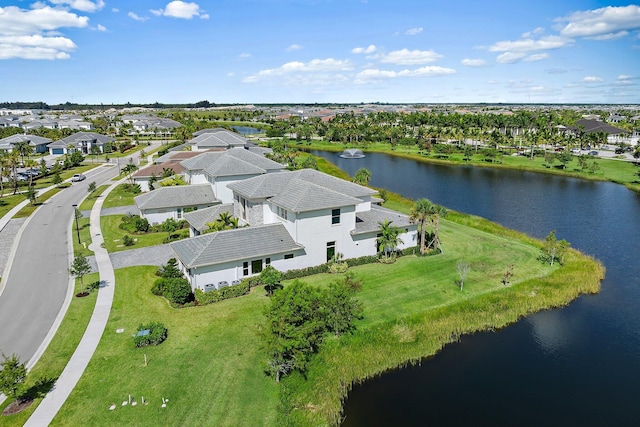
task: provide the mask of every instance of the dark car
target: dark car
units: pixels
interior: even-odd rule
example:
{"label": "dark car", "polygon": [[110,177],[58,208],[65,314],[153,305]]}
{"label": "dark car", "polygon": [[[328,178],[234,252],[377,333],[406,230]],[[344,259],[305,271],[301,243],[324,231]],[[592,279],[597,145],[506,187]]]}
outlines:
{"label": "dark car", "polygon": [[617,148],[615,151],[615,154],[623,154],[624,152],[625,151],[621,148]]}

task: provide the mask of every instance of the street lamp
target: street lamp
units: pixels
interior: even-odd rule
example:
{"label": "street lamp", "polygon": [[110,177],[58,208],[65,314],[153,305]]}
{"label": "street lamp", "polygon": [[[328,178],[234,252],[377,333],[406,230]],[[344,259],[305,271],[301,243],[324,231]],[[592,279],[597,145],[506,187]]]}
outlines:
{"label": "street lamp", "polygon": [[77,204],[73,204],[75,220],[77,234],[78,244],[81,244],[80,234],[79,234],[78,215]]}

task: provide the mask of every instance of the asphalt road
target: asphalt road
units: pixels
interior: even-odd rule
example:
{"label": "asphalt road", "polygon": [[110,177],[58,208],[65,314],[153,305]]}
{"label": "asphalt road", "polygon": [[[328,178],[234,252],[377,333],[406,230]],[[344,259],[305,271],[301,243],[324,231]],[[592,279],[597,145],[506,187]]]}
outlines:
{"label": "asphalt road", "polygon": [[64,190],[41,206],[30,219],[23,231],[8,276],[2,279],[5,283],[5,288],[0,298],[0,351],[8,355],[17,354],[22,362],[27,362],[34,354],[47,335],[63,305],[69,284],[69,237],[69,227],[73,214],[73,204],[79,203],[88,193],[87,189],[90,182],[95,181],[98,185],[116,176],[118,172],[117,167],[110,167],[87,173],[87,179],[76,183]]}
{"label": "asphalt road", "polygon": [[[0,351],[7,355],[17,354],[22,362],[28,362],[35,354],[47,336],[63,306],[69,285],[70,238],[75,238],[75,230],[70,234],[70,226],[73,216],[73,204],[79,203],[88,193],[88,184],[95,181],[98,186],[118,175],[118,167],[114,166],[95,169],[86,173],[87,179],[83,181],[74,183],[46,202],[32,215],[24,229],[19,242],[7,277],[2,278],[6,285],[0,297]],[[125,165],[129,158],[120,159],[120,165]]]}

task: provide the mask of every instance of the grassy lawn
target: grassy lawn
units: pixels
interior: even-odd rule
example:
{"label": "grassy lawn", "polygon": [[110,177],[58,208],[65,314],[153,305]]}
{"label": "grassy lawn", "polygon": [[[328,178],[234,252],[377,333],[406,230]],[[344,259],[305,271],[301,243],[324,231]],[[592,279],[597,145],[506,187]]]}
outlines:
{"label": "grassy lawn", "polygon": [[64,189],[56,187],[52,189],[37,197],[35,205],[28,204],[19,211],[13,218],[24,218],[29,216],[41,205],[50,198],[58,193]]}
{"label": "grassy lawn", "polygon": [[96,200],[110,185],[102,185],[97,187],[95,191],[91,192],[83,201],[78,208],[79,210],[84,211],[92,209],[93,206]]}
{"label": "grassy lawn", "polygon": [[[274,424],[278,397],[278,385],[262,374],[262,358],[255,333],[256,325],[261,319],[261,307],[268,301],[261,290],[255,290],[249,296],[208,306],[179,310],[171,309],[164,300],[149,293],[156,267],[133,267],[116,271],[116,294],[110,318],[99,346],[83,377],[51,425],[131,425],[142,426],[175,425],[257,426]],[[134,348],[131,336],[139,324],[147,321],[161,321],[168,329],[168,339],[159,346],[140,349]],[[138,407],[120,406],[130,393],[138,403]],[[169,399],[166,409],[161,407],[162,397]],[[119,327],[126,329],[121,335],[115,332]],[[111,404],[117,404],[114,411],[107,410]],[[147,354],[148,366],[144,366],[144,354]],[[149,404],[140,404],[142,395]]]}
{"label": "grassy lawn", "polygon": [[[263,356],[256,332],[262,317],[262,307],[269,303],[262,288],[253,289],[250,295],[210,305],[176,310],[150,292],[156,267],[133,267],[117,271],[115,300],[107,329],[86,373],[52,425],[274,425],[281,416],[296,425],[317,425],[330,423],[339,415],[340,403],[349,384],[390,368],[434,353],[461,333],[505,325],[528,313],[547,307],[565,304],[583,292],[597,292],[603,272],[597,263],[573,253],[564,268],[552,268],[537,261],[538,247],[534,240],[478,218],[452,214],[453,221],[442,221],[440,232],[445,254],[426,257],[407,256],[390,265],[374,264],[354,267],[350,270],[364,280],[364,289],[357,295],[365,307],[365,316],[354,335],[338,339],[330,338],[312,363],[306,380],[297,374],[284,380],[288,394],[263,373]],[[155,348],[135,349],[131,337],[140,322],[161,321],[169,328],[169,336],[166,342]],[[456,262],[461,259],[473,265],[462,292],[456,285]],[[301,279],[321,287],[337,277],[324,274]],[[506,265],[516,265],[510,287],[500,284]],[[130,393],[140,405],[142,395],[149,403],[144,406],[120,406]],[[170,399],[166,409],[160,407],[162,397]],[[124,334],[114,333],[119,328],[125,328]],[[144,353],[150,362],[144,367]],[[111,404],[116,404],[116,410],[108,411]],[[465,222],[473,228],[455,222]]]}
{"label": "grassy lawn", "polygon": [[115,187],[107,196],[103,204],[103,208],[107,208],[123,206],[130,206],[135,204],[134,197],[138,195],[125,190],[122,184]]}
{"label": "grassy lawn", "polygon": [[[120,228],[122,215],[107,215],[101,217],[101,225],[105,248],[110,252],[114,252],[151,246],[159,245],[163,244],[163,240],[169,236],[169,232],[152,232],[140,234],[132,234]],[[131,246],[125,246],[122,241],[124,235],[128,235],[135,239],[135,244]],[[179,230],[185,233],[188,238],[188,230]]]}
{"label": "grassy lawn", "polygon": [[[27,389],[42,389],[37,383],[47,383],[58,378],[75,350],[87,326],[95,305],[97,293],[93,292],[87,297],[79,298],[73,297],[68,310],[56,334],[44,354],[28,375],[25,385]],[[37,398],[29,408],[21,413],[10,416],[0,416],[0,426],[15,426],[24,424],[40,402],[42,398]],[[98,274],[94,273],[84,277],[85,285],[98,279]],[[84,288],[77,279],[74,294]],[[11,402],[7,400],[0,407],[0,412]]]}

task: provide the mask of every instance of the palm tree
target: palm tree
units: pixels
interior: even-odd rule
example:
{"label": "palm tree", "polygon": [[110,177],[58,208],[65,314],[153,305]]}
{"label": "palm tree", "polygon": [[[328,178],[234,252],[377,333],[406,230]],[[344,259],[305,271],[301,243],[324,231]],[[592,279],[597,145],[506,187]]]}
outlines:
{"label": "palm tree", "polygon": [[132,186],[134,184],[133,175],[133,174],[138,168],[133,162],[129,163],[123,168],[123,172],[124,172],[128,175],[128,179],[129,179]]}
{"label": "palm tree", "polygon": [[38,166],[38,164],[35,160],[29,159],[28,158],[24,164],[24,166],[29,168],[30,173],[29,174],[29,187],[32,187],[33,181],[33,168]]}
{"label": "palm tree", "polygon": [[366,186],[371,178],[371,173],[368,169],[364,168],[360,168],[355,174],[352,180],[355,183]]}
{"label": "palm tree", "polygon": [[432,245],[434,250],[440,249],[440,252],[443,253],[439,237],[439,221],[441,217],[445,217],[448,212],[446,208],[440,205],[435,204],[431,204],[429,211],[429,216],[430,220],[434,226],[434,237],[432,241],[426,246],[431,247]]}
{"label": "palm tree", "polygon": [[12,150],[7,156],[8,165],[11,169],[13,178],[14,188],[13,194],[16,195],[18,187],[17,174],[17,169],[19,162],[19,154],[17,150]]}
{"label": "palm tree", "polygon": [[217,219],[213,222],[205,224],[209,227],[205,232],[221,231],[224,230],[235,229],[239,227],[238,219],[231,214],[227,212],[222,212]]}
{"label": "palm tree", "polygon": [[380,230],[377,240],[378,251],[385,254],[385,256],[388,260],[389,254],[394,252],[398,245],[403,243],[402,239],[398,236],[401,234],[402,230],[399,228],[391,225],[393,221],[385,220],[383,222],[379,222]]}
{"label": "palm tree", "polygon": [[27,156],[31,155],[34,149],[30,146],[29,141],[25,140],[24,140],[17,142],[14,146],[14,150],[18,152],[21,158],[21,163],[24,163],[24,157]]}
{"label": "palm tree", "polygon": [[424,255],[426,248],[426,222],[429,218],[433,203],[426,198],[422,198],[417,200],[411,210],[410,217],[411,222],[419,222],[420,228],[420,254]]}
{"label": "palm tree", "polygon": [[4,179],[10,177],[10,169],[8,168],[9,164],[7,153],[3,152],[0,156],[0,197],[4,197]]}

